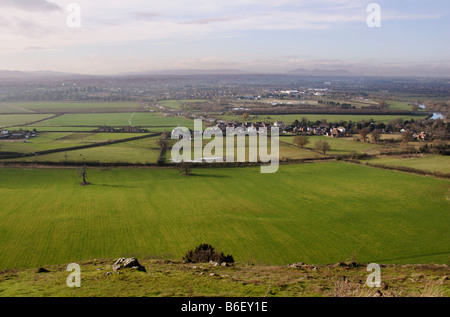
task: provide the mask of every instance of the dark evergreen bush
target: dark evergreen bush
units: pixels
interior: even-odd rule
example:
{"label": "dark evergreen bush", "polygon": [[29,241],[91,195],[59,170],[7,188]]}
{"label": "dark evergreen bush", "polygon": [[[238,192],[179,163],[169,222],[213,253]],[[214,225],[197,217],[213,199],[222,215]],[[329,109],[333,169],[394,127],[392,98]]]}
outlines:
{"label": "dark evergreen bush", "polygon": [[201,244],[193,250],[189,250],[183,258],[184,261],[188,263],[206,263],[211,261],[219,263],[225,262],[228,263],[234,263],[234,258],[230,255],[225,256],[223,253],[216,252],[214,248],[208,244]]}

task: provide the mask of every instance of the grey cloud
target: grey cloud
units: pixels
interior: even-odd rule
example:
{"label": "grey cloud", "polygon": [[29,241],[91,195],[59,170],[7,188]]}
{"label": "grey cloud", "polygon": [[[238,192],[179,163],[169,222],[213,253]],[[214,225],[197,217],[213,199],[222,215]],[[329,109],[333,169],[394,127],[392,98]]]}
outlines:
{"label": "grey cloud", "polygon": [[39,46],[32,46],[24,48],[24,51],[40,51],[44,49],[43,47]]}
{"label": "grey cloud", "polygon": [[2,0],[0,3],[0,7],[12,7],[17,8],[28,11],[39,11],[43,12],[54,11],[58,11],[62,10],[59,6],[46,0]]}
{"label": "grey cloud", "polygon": [[45,27],[40,24],[27,19],[14,17],[6,20],[8,26],[6,27],[8,32],[13,34],[18,35],[24,36],[28,38],[41,38],[47,34],[49,34],[51,30]]}
{"label": "grey cloud", "polygon": [[186,22],[183,24],[206,24],[224,22],[229,22],[234,21],[241,20],[244,18],[240,17],[218,17],[214,18],[208,18],[202,19]]}
{"label": "grey cloud", "polygon": [[161,17],[161,14],[150,12],[134,12],[130,14],[132,15],[132,17],[137,20],[152,20],[158,17]]}

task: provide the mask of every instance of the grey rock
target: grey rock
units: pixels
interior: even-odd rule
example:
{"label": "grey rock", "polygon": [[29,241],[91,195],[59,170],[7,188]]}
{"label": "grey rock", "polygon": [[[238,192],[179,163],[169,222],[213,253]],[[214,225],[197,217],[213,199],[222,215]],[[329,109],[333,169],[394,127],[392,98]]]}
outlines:
{"label": "grey rock", "polygon": [[123,267],[126,268],[131,267],[140,266],[140,265],[137,259],[135,258],[128,258],[123,261]]}
{"label": "grey rock", "polygon": [[140,265],[137,259],[133,257],[131,258],[120,258],[114,263],[112,267],[114,272],[116,272],[123,268],[132,268],[137,270],[140,271],[146,272],[146,270],[144,266]]}
{"label": "grey rock", "polygon": [[146,272],[146,270],[144,266],[138,265],[140,266],[133,266],[132,268],[137,270],[139,271]]}

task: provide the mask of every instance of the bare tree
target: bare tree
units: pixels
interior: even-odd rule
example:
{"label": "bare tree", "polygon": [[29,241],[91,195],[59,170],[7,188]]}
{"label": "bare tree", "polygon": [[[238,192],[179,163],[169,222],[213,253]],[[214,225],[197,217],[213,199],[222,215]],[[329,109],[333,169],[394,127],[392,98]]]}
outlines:
{"label": "bare tree", "polygon": [[293,144],[296,145],[300,146],[302,148],[306,145],[310,143],[309,138],[303,135],[298,135],[294,137]]}
{"label": "bare tree", "polygon": [[187,176],[192,175],[191,171],[192,165],[192,163],[191,162],[187,162],[183,161],[177,164],[177,168],[179,171],[180,175]]}
{"label": "bare tree", "polygon": [[371,136],[372,140],[374,143],[378,143],[381,137],[381,131],[377,129],[373,131],[372,130]]}
{"label": "bare tree", "polygon": [[409,130],[407,130],[402,133],[402,142],[406,145],[410,142],[411,142],[413,138],[413,133]]}
{"label": "bare tree", "polygon": [[84,167],[80,169],[80,172],[79,177],[83,179],[82,183],[80,183],[80,185],[85,186],[90,184],[91,183],[87,182],[87,169],[88,168]]}
{"label": "bare tree", "polygon": [[167,139],[168,133],[164,132],[161,136],[161,138],[157,140],[157,144],[159,145],[161,149],[165,149],[167,146]]}
{"label": "bare tree", "polygon": [[361,138],[361,140],[365,143],[367,139],[367,136],[369,133],[368,129],[361,129],[359,132],[359,134]]}
{"label": "bare tree", "polygon": [[391,106],[384,100],[386,99],[383,99],[379,101],[378,104],[378,105],[380,109],[387,109]]}
{"label": "bare tree", "polygon": [[330,146],[328,142],[323,140],[318,140],[320,141],[315,142],[315,149],[322,152],[325,156],[326,152],[330,150]]}

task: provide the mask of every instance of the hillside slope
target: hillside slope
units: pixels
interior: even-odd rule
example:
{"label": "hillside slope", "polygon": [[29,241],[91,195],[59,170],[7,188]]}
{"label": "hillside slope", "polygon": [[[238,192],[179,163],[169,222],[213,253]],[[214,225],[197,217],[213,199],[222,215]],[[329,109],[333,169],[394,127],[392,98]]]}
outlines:
{"label": "hillside slope", "polygon": [[114,272],[112,268],[113,260],[94,260],[79,263],[81,270],[81,288],[68,288],[66,281],[70,273],[66,271],[68,265],[45,266],[47,272],[39,273],[39,269],[31,269],[0,272],[0,297],[139,297],[143,296],[158,297],[301,297],[321,296],[358,297],[384,296],[407,297],[411,296],[446,297],[450,296],[449,269],[447,265],[381,265],[382,288],[370,288],[364,285],[370,273],[365,265],[353,263],[337,263],[333,265],[314,266],[301,264],[286,266],[263,266],[236,264],[229,266],[214,266],[210,264],[197,264],[158,260],[139,260],[140,264],[145,266],[146,272],[129,269],[124,269]]}

